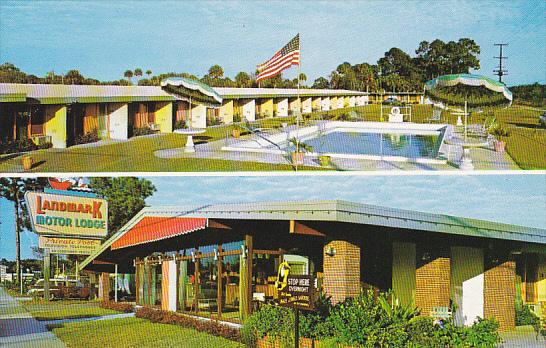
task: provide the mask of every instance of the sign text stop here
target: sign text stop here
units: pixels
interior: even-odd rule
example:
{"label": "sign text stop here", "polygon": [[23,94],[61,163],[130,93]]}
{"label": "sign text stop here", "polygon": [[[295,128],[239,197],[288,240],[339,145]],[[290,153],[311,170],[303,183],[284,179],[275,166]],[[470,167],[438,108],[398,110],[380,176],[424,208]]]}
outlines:
{"label": "sign text stop here", "polygon": [[306,310],[313,310],[314,306],[314,301],[313,297],[314,291],[314,282],[312,277],[307,275],[289,275],[286,281],[287,285],[285,288],[279,291],[279,305],[294,308]]}

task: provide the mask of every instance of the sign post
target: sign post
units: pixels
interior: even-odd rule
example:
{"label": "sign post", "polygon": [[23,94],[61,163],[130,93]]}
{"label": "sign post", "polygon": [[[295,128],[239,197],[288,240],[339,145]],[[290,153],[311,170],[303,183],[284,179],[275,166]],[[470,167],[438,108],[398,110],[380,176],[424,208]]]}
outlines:
{"label": "sign post", "polygon": [[295,342],[295,347],[299,348],[299,315],[300,310],[314,310],[314,278],[309,275],[290,275],[290,267],[286,261],[279,266],[278,279],[277,277],[276,286],[279,296],[279,305],[284,307],[293,308],[295,312],[294,334]]}
{"label": "sign post", "polygon": [[43,268],[44,272],[44,300],[49,302],[50,298],[50,252],[48,248],[44,248],[44,264]]}

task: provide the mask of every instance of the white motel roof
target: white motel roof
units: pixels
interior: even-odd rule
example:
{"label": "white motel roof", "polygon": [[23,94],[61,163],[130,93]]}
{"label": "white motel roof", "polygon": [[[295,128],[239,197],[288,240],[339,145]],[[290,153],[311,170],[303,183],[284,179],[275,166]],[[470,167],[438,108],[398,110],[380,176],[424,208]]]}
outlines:
{"label": "white motel roof", "polygon": [[[297,97],[298,93],[298,88],[237,88],[217,87],[213,89],[225,99],[250,98],[262,98],[285,97]],[[347,96],[359,96],[368,95],[368,93],[359,91],[326,89],[316,89],[300,88],[299,93],[300,97],[324,97]]]}
{"label": "white motel roof", "polygon": [[[126,102],[149,101],[164,101],[187,100],[184,96],[168,92],[158,86],[128,86],[106,85],[73,85],[39,84],[0,83],[0,102],[24,102],[44,104],[96,103],[101,102]],[[252,98],[263,98],[294,97],[298,95],[298,89],[264,88],[211,88],[222,98],[229,99]],[[344,90],[312,89],[301,88],[300,97],[326,97],[367,95],[363,92]]]}

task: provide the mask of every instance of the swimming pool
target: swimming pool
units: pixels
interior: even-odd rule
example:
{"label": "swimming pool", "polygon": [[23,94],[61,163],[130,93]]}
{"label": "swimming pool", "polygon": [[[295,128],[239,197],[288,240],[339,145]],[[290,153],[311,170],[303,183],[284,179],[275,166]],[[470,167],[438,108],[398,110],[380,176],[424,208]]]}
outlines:
{"label": "swimming pool", "polygon": [[406,161],[428,163],[447,163],[440,155],[446,135],[450,129],[448,125],[430,124],[371,122],[360,122],[328,121],[320,124],[298,128],[290,128],[271,135],[257,135],[245,140],[240,140],[221,148],[226,151],[237,151],[279,154],[285,155],[293,151],[295,147],[288,141],[294,137],[313,147],[312,151],[305,154],[311,157],[325,155],[336,158],[397,161]]}
{"label": "swimming pool", "polygon": [[[372,129],[364,131],[356,131],[352,129],[335,129],[334,131],[316,134],[316,136],[300,139],[313,148],[312,153],[321,154],[336,154],[359,155],[384,156],[393,156],[409,158],[434,158],[438,157],[438,150],[439,146],[440,132],[431,132],[427,134],[403,133],[390,133]],[[284,148],[288,151],[294,151],[295,147],[293,144],[286,144]]]}

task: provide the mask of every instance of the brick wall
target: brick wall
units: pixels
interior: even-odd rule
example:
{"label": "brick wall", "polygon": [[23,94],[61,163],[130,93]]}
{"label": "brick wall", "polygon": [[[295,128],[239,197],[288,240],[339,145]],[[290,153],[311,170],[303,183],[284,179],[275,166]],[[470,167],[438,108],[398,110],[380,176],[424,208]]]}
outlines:
{"label": "brick wall", "polygon": [[516,291],[515,284],[515,261],[502,261],[498,264],[488,266],[484,275],[484,316],[487,318],[495,317],[499,323],[501,332],[515,328],[515,295]]}
{"label": "brick wall", "polygon": [[[450,301],[450,277],[451,269],[449,253],[449,249],[438,249],[429,252],[421,250],[417,253],[416,286],[415,297],[415,304],[421,311],[421,315],[429,315],[434,307],[449,307]],[[425,260],[422,259],[425,255]]]}
{"label": "brick wall", "polygon": [[[332,303],[336,303],[342,301],[348,297],[354,297],[358,295],[360,291],[360,247],[347,241],[335,240],[326,244],[324,248],[324,259],[323,263],[324,277],[323,286],[326,293],[332,297]],[[335,256],[329,256],[327,252],[332,247],[335,251]]]}

